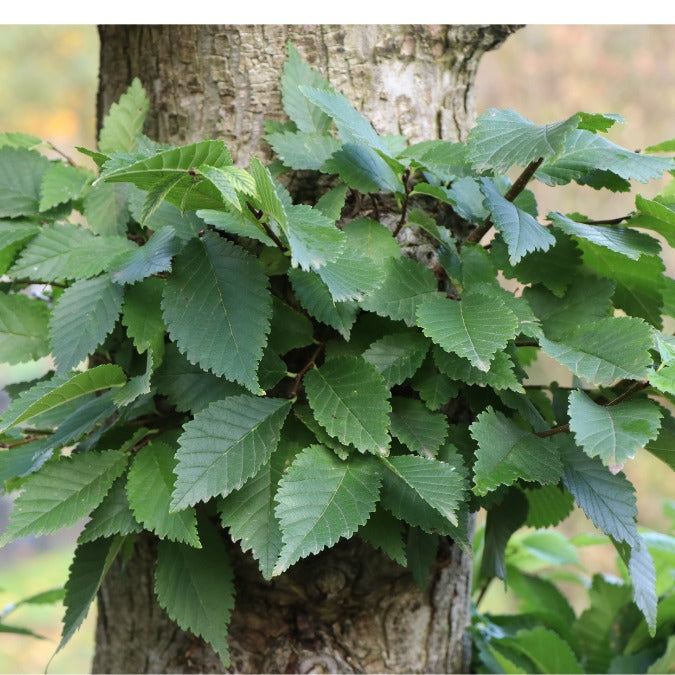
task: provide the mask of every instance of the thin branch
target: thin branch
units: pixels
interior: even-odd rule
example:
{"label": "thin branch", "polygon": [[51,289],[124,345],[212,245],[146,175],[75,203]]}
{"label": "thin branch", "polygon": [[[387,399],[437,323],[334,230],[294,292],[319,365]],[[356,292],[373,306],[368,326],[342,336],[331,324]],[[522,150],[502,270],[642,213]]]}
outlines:
{"label": "thin branch", "polygon": [[251,204],[247,202],[247,206],[258,222],[261,225],[265,232],[275,244],[282,252],[286,252],[286,248],[279,238],[269,226],[267,223],[261,222],[261,219],[263,215],[263,212],[254,208]]}
{"label": "thin branch", "polygon": [[[516,198],[525,188],[543,161],[543,157],[530,163],[512,185],[503,197],[512,203]],[[493,226],[492,218],[488,216],[483,224],[475,228],[468,236],[465,241],[471,243],[478,243]]]}
{"label": "thin branch", "polygon": [[8,443],[0,443],[0,448],[9,449],[29,443],[36,440],[40,440],[50,434],[46,434],[39,436],[31,436],[23,438],[23,439]]}
{"label": "thin branch", "polygon": [[622,216],[610,219],[589,220],[585,220],[583,224],[598,225],[618,225],[636,215],[637,211],[634,211]]}
{"label": "thin branch", "polygon": [[516,347],[538,347],[540,346],[538,341],[533,340],[531,341],[517,341],[514,343]]}
{"label": "thin branch", "polygon": [[402,207],[401,217],[397,225],[392,234],[395,238],[407,222],[407,215],[410,193],[411,193],[410,178],[411,172],[409,167],[407,167],[402,174],[402,178],[405,194]]}
{"label": "thin branch", "polygon": [[295,378],[293,386],[288,395],[288,399],[294,399],[297,395],[299,389],[305,374],[316,365],[316,360],[324,347],[324,343],[319,343],[308,361],[298,373]]}
{"label": "thin branch", "polygon": [[46,144],[54,151],[64,158],[71,167],[77,168],[78,166],[70,157],[51,142],[46,140]]}

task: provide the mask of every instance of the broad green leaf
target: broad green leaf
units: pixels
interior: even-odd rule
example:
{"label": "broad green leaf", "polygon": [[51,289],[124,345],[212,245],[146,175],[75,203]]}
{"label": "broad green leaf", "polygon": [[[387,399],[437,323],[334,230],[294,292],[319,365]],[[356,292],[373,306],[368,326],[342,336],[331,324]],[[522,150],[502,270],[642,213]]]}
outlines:
{"label": "broad green leaf", "polygon": [[124,475],[117,479],[106,496],[96,509],[91,514],[91,518],[82,531],[78,539],[78,544],[81,544],[116,535],[125,535],[142,531],[142,526],[136,521],[130,507],[125,488],[126,476]]}
{"label": "broad green leaf", "polygon": [[675,396],[675,363],[662,367],[650,375],[650,384],[661,391]]}
{"label": "broad green leaf", "polygon": [[116,259],[108,270],[115,282],[122,284],[133,284],[160,272],[165,272],[171,270],[171,261],[178,248],[175,239],[175,231],[170,227],[163,227],[151,236],[149,240],[142,246],[121,255]]}
{"label": "broad green leaf", "polygon": [[323,173],[337,174],[343,182],[353,189],[365,194],[381,191],[402,192],[404,187],[398,177],[384,159],[371,147],[358,143],[347,143],[329,157],[321,167]]}
{"label": "broad green leaf", "polygon": [[556,526],[571,513],[574,507],[574,499],[570,493],[555,485],[547,485],[537,488],[524,490],[529,506],[526,525],[537,528]]}
{"label": "broad green leaf", "polygon": [[403,320],[409,326],[416,325],[417,316],[416,311],[421,302],[431,295],[437,295],[437,283],[432,271],[418,263],[406,257],[388,258],[383,262],[382,283],[378,288],[366,296],[360,303],[362,308],[382,316],[397,320]]}
{"label": "broad green leaf", "polygon": [[190,361],[211,369],[213,373],[241,383],[254,393],[258,393],[257,370],[267,338],[272,310],[267,278],[257,260],[241,248],[212,233],[207,233],[203,238],[190,242],[182,252],[175,257],[172,275],[167,279],[162,302],[163,317],[172,338]]}
{"label": "broad green leaf", "polygon": [[338,357],[328,361],[320,368],[309,371],[303,380],[308,400],[317,420],[331,436],[335,437],[342,443],[355,445],[361,452],[371,452],[383,455],[387,455],[390,441],[388,434],[390,406],[389,399],[389,391],[382,376],[373,366],[360,357]]}
{"label": "broad green leaf", "polygon": [[139,79],[135,77],[130,86],[117,102],[112,104],[108,113],[104,118],[99,137],[99,148],[102,153],[110,154],[116,152],[131,152],[137,149],[138,138],[142,131],[143,126],[149,107],[149,100]]}
{"label": "broad green leaf", "polygon": [[661,421],[661,409],[656,403],[646,398],[627,400],[616,405],[608,406],[598,405],[581,390],[575,390],[570,394],[569,405],[570,429],[574,435],[577,443],[590,457],[599,456],[605,465],[611,466],[622,465],[625,461],[634,457],[638,449],[657,437]]}
{"label": "broad green leaf", "polygon": [[111,184],[105,183],[94,186],[86,195],[83,203],[84,215],[91,230],[96,234],[105,236],[124,235],[130,215],[128,204],[128,186],[123,184]]}
{"label": "broad green leaf", "polygon": [[348,339],[358,311],[356,303],[352,301],[338,302],[334,300],[327,286],[316,274],[292,268],[288,273],[289,280],[298,299],[306,311],[314,318],[338,331],[344,338]]}
{"label": "broad green leaf", "polygon": [[414,376],[410,383],[414,390],[418,392],[421,398],[430,410],[438,410],[452,399],[456,397],[459,391],[458,385],[454,382],[446,375],[437,371],[431,358],[428,358]]}
{"label": "broad green leaf", "polygon": [[313,437],[312,440],[316,440],[321,445],[331,450],[341,459],[345,459],[353,452],[357,452],[357,449],[352,445],[344,445],[329,435],[314,417],[309,405],[297,404],[294,407],[294,415],[311,433]]}
{"label": "broad green leaf", "polygon": [[339,184],[322,195],[315,204],[315,208],[322,212],[326,217],[330,218],[333,222],[340,220],[345,203],[346,195],[348,188],[345,184]]}
{"label": "broad green leaf", "polygon": [[244,169],[228,165],[219,167],[213,167],[204,165],[199,168],[199,172],[203,175],[207,177],[218,190],[225,202],[237,211],[242,212],[242,207],[240,202],[239,193],[245,196],[256,196],[256,188],[255,181],[251,175]]}
{"label": "broad green leaf", "polygon": [[88,394],[112,387],[122,387],[126,382],[126,378],[121,368],[116,365],[101,365],[83,372],[75,374],[70,377],[62,376],[55,376],[50,380],[38,384],[25,392],[13,401],[7,410],[3,413],[0,425],[0,432],[4,431],[15,425],[32,419],[37,416]]}
{"label": "broad green leaf", "polygon": [[518,319],[499,298],[489,296],[481,292],[466,291],[459,302],[437,296],[426,299],[417,307],[418,324],[429,338],[444,349],[470,361],[473,366],[484,372],[490,370],[490,363],[497,352],[503,350],[509,340],[515,337],[518,326]]}
{"label": "broad green leaf", "polygon": [[275,182],[270,173],[269,169],[263,165],[259,159],[254,157],[251,161],[250,166],[251,173],[255,180],[258,200],[263,211],[281,226],[284,230],[287,225],[287,217],[284,204],[282,202],[277,192]]}
{"label": "broad green leaf", "polygon": [[200,367],[192,364],[178,350],[175,344],[171,343],[166,346],[166,351],[162,364],[154,374],[152,381],[159,393],[167,397],[169,401],[180,412],[198,412],[213,402],[231,396],[244,394],[245,390],[242,386],[226,380],[211,373],[203,371]]}
{"label": "broad green leaf", "polygon": [[364,143],[374,149],[388,155],[388,148],[367,119],[357,112],[348,100],[342,95],[336,92],[325,89],[319,89],[303,85],[299,87],[301,93],[312,103],[325,112],[328,116],[332,117],[342,141],[347,144]]}
{"label": "broad green leaf", "polygon": [[523,655],[530,660],[535,668],[530,672],[545,673],[560,673],[567,674],[584,672],[569,643],[553,631],[539,626],[531,629],[518,631],[513,637],[506,637],[498,639],[497,644],[505,646]]}
{"label": "broad green leaf", "polygon": [[70,371],[95,350],[113,329],[121,309],[124,291],[107,276],[103,275],[92,279],[80,280],[64,291],[55,305],[50,323],[50,338],[54,359],[59,372]]}
{"label": "broad green leaf", "polygon": [[448,432],[448,427],[445,415],[432,412],[421,402],[414,399],[396,396],[392,398],[391,434],[412,451],[425,457],[435,457],[446,439]]}
{"label": "broad green leaf", "polygon": [[174,473],[176,462],[173,449],[165,443],[157,441],[149,444],[137,452],[129,470],[126,488],[130,507],[135,517],[147,529],[157,534],[160,538],[183,543],[199,548],[201,547],[197,532],[196,513],[192,507],[176,512],[169,512],[169,507],[176,477]]}
{"label": "broad green leaf", "polygon": [[[660,673],[665,673],[669,670],[672,670],[675,663],[675,635],[668,637],[667,647],[663,654],[649,666],[646,673],[657,675]],[[671,146],[675,146],[675,142],[671,142]]]}
{"label": "broad green leaf", "polygon": [[528,510],[528,503],[522,491],[514,488],[509,490],[501,501],[487,510],[487,514],[484,541],[480,567],[480,577],[488,580],[494,577],[507,581],[507,574],[505,554],[507,545],[511,537],[526,521]]}
{"label": "broad green leaf", "polygon": [[91,177],[90,173],[61,162],[53,163],[44,173],[41,181],[39,211],[46,211],[66,202],[79,198]]}
{"label": "broad green leaf", "polygon": [[124,292],[124,301],[122,309],[122,323],[127,329],[127,334],[140,354],[159,342],[163,342],[166,329],[162,317],[160,305],[165,282],[159,278],[147,278],[141,282],[127,287]]}
{"label": "broad green leaf", "polygon": [[294,45],[289,43],[288,50],[288,58],[285,63],[281,80],[281,89],[282,103],[284,110],[300,131],[311,133],[325,133],[330,127],[331,119],[319,108],[308,100],[300,90],[300,85],[308,85],[318,89],[330,89],[330,85],[320,74],[317,70],[311,67],[302,59]]}
{"label": "broad green leaf", "polygon": [[514,371],[514,364],[506,352],[497,352],[491,362],[489,371],[482,371],[472,365],[468,360],[446,352],[439,347],[433,347],[433,358],[440,371],[452,380],[465,383],[470,385],[489,386],[496,390],[508,389],[517,392],[525,392]]}
{"label": "broad green leaf", "polygon": [[662,409],[663,418],[660,432],[657,438],[649,442],[645,447],[650,452],[661,460],[675,471],[675,419],[669,410]]}
{"label": "broad green leaf", "polygon": [[261,389],[264,391],[270,391],[288,374],[288,367],[282,358],[279,356],[268,346],[265,350],[259,366],[257,374]]}
{"label": "broad green leaf", "polygon": [[29,134],[18,132],[4,132],[0,134],[0,147],[7,147],[33,149],[39,147],[43,142],[40,138]]}
{"label": "broad green leaf", "polygon": [[366,522],[358,531],[358,536],[375,548],[382,551],[400,565],[405,566],[407,563],[405,546],[403,541],[404,527],[403,522],[396,518],[389,512],[378,506]]}
{"label": "broad green leaf", "polygon": [[547,215],[554,226],[568,234],[586,240],[615,252],[636,260],[642,255],[659,255],[661,248],[659,242],[648,235],[629,228],[616,226],[612,227],[597,225],[590,225],[575,221],[557,212],[552,212]]}
{"label": "broad green leaf", "polygon": [[101,539],[91,542],[78,544],[69,571],[68,581],[66,582],[64,599],[65,611],[63,622],[62,637],[56,652],[64,647],[84,621],[107,572],[114,561],[124,542],[124,537],[116,537],[111,539]]}
{"label": "broad green leaf", "polygon": [[272,246],[275,242],[263,231],[262,226],[258,226],[244,218],[243,215],[224,211],[217,211],[204,209],[197,211],[197,215],[204,220],[207,224],[212,225],[217,229],[241,237],[246,237],[257,240],[266,245]]}
{"label": "broad green leaf", "polygon": [[611,281],[584,274],[577,274],[563,296],[557,296],[541,286],[534,286],[524,289],[523,296],[541,322],[544,333],[549,339],[562,340],[566,334],[571,332],[580,324],[590,323],[611,316],[611,299],[614,292],[614,285]]}
{"label": "broad green leaf", "polygon": [[287,233],[291,251],[291,259],[293,267],[299,266],[306,271],[319,269],[327,263],[336,261],[345,248],[345,234],[335,226],[334,222],[325,216],[319,211],[307,205],[293,205],[286,210],[287,216]]}
{"label": "broad green leaf", "polygon": [[225,544],[219,531],[204,519],[200,524],[199,533],[203,548],[198,549],[179,543],[162,540],[159,544],[154,588],[159,604],[180,627],[209,642],[221,659],[225,667],[229,666],[229,650],[227,638],[228,625],[234,604],[234,575]]}
{"label": "broad green leaf", "polygon": [[540,337],[540,344],[543,351],[563,365],[567,367],[577,376],[592,383],[602,385],[611,385],[622,379],[642,379],[648,376],[651,363],[649,352],[651,327],[641,319],[633,317],[609,317],[587,324],[583,324],[568,334],[559,343]]}
{"label": "broad green leaf", "polygon": [[465,491],[464,479],[453,466],[434,459],[413,455],[402,455],[381,459],[387,470],[383,474],[383,480],[387,490],[387,498],[382,504],[397,517],[410,523],[425,528],[424,518],[418,519],[415,513],[414,501],[421,500],[453,525],[458,526],[458,510],[463,499]]}
{"label": "broad green leaf", "polygon": [[566,137],[576,129],[579,120],[576,115],[562,121],[546,125],[536,125],[512,110],[497,110],[492,108],[479,117],[474,128],[470,131],[467,143],[467,157],[479,173],[491,168],[497,172],[505,172],[513,166],[525,167],[531,162],[541,158],[547,159],[557,156],[563,149]]}
{"label": "broad green leaf", "polygon": [[520,428],[512,420],[489,407],[480,414],[470,428],[472,437],[479,443],[474,468],[475,490],[477,494],[484,495],[502,485],[510,485],[519,479],[536,482],[543,484],[557,483],[561,476],[563,467],[559,455],[559,451],[552,439],[542,438]]}
{"label": "broad green leaf", "polygon": [[509,565],[527,572],[535,572],[556,565],[573,565],[580,567],[579,553],[577,547],[558,531],[550,529],[536,531],[521,531],[514,536],[509,554]]}
{"label": "broad green leaf", "polygon": [[422,364],[429,349],[429,341],[418,332],[409,331],[387,335],[371,344],[363,353],[363,358],[374,366],[376,370],[382,374],[388,387],[403,383],[406,379],[412,377]]}
{"label": "broad green leaf", "polygon": [[628,220],[626,224],[630,227],[636,227],[653,230],[657,232],[663,236],[671,247],[675,247],[675,209],[672,208],[674,204],[667,204],[654,200],[647,199],[638,194],[635,200],[636,206],[639,212]]}
{"label": "broad green leaf", "polygon": [[26,242],[40,232],[41,228],[28,220],[15,219],[11,220],[0,220],[0,253],[5,249],[12,250],[11,257],[6,264],[8,268],[13,260],[14,250],[9,248],[15,246],[19,248]]}
{"label": "broad green leaf", "polygon": [[294,170],[320,170],[326,161],[337,151],[342,147],[341,143],[328,133],[304,132],[294,132],[273,133],[265,136],[265,140],[269,143],[278,157],[282,160],[285,165]]}
{"label": "broad green leaf", "polygon": [[195,414],[194,419],[184,425],[184,431],[179,440],[179,448],[176,454],[178,464],[175,471],[177,478],[170,509],[177,511],[219,495],[224,496],[239,488],[267,462],[278,443],[280,431],[290,407],[290,402],[285,400],[243,395],[229,397],[221,401],[217,401]]}
{"label": "broad green leaf", "polygon": [[631,546],[629,551],[623,544],[618,546],[619,551],[628,568],[633,588],[633,597],[636,604],[642,613],[647,623],[651,637],[655,635],[657,624],[657,604],[658,600],[656,592],[656,572],[654,562],[644,539],[639,535],[637,545]]}
{"label": "broad green leaf", "polygon": [[524,257],[535,250],[546,251],[556,244],[556,240],[549,230],[545,228],[530,214],[520,209],[501,195],[493,181],[482,177],[480,189],[486,200],[486,204],[491,214],[492,221],[496,229],[502,233],[503,240],[506,242],[509,254],[509,261],[511,265],[517,264]]}
{"label": "broad green leaf", "polygon": [[6,147],[0,147],[0,217],[7,217],[12,218],[25,215],[35,215],[39,212],[40,188],[42,177],[50,165],[49,160],[37,152],[23,148]]}
{"label": "broad green leaf", "polygon": [[2,546],[22,536],[48,534],[73,524],[90,513],[103,499],[117,477],[124,471],[127,461],[126,455],[118,451],[110,450],[102,452],[89,452],[61,458],[55,462],[45,464],[40,471],[30,476],[25,482],[23,491],[16,500],[9,526],[0,540]]}
{"label": "broad green leaf", "polygon": [[616,123],[625,124],[625,120],[620,114],[610,113],[594,113],[578,112],[577,115],[579,122],[577,128],[595,132],[599,131],[605,133]]}
{"label": "broad green leaf", "polygon": [[343,229],[348,238],[350,246],[360,251],[366,256],[377,263],[381,263],[388,258],[397,258],[401,256],[401,249],[390,231],[382,224],[370,218],[358,218],[346,224]]}
{"label": "broad green leaf", "polygon": [[335,544],[341,537],[349,537],[363,525],[374,510],[379,497],[380,483],[379,471],[372,458],[354,456],[343,462],[323,446],[312,445],[301,452],[281,480],[275,499],[278,505],[275,511],[281,527],[283,546],[273,572],[277,576],[300,559]]}
{"label": "broad green leaf", "polygon": [[287,466],[302,448],[299,444],[282,440],[279,447],[272,455],[270,462],[266,463],[256,475],[245,483],[243,487],[227,496],[221,503],[219,510],[223,526],[229,528],[230,535],[235,541],[239,541],[243,551],[251,550],[253,557],[258,561],[261,572],[265,579],[270,579],[282,545],[281,529],[274,512],[276,506],[274,499],[278,484]]}
{"label": "broad green leaf", "polygon": [[343,251],[335,261],[324,264],[317,272],[319,276],[328,288],[335,302],[342,302],[350,300],[361,300],[371,294],[382,285],[383,269],[357,250],[350,247]]}
{"label": "broad green leaf", "polygon": [[313,338],[313,326],[310,320],[303,314],[294,309],[274,296],[273,301],[273,311],[269,341],[269,347],[277,354],[285,354],[290,350],[304,347],[312,344]]}
{"label": "broad green leaf", "polygon": [[31,298],[22,294],[0,294],[0,362],[11,364],[37,360],[49,353],[49,344],[47,336],[48,329],[49,313],[47,304],[40,300]]}
{"label": "broad green leaf", "polygon": [[637,511],[634,489],[631,483],[621,474],[612,474],[598,458],[590,458],[572,444],[568,443],[563,449],[562,458],[564,467],[563,482],[567,490],[574,495],[576,502],[590,520],[603,532],[619,541],[624,541],[632,546],[637,544],[638,536],[635,522]]}
{"label": "broad green leaf", "polygon": [[171,190],[179,184],[183,179],[183,174],[175,172],[159,179],[157,183],[148,190],[146,196],[141,212],[140,225],[145,227],[148,221],[166,199]]}
{"label": "broad green leaf", "polygon": [[672,170],[674,166],[672,159],[654,157],[639,153],[632,152],[615,144],[603,137],[583,129],[578,129],[567,135],[564,141],[564,148],[561,148],[556,157],[545,162],[535,174],[538,178],[550,185],[566,184],[573,180],[580,182],[592,171],[608,171],[624,179],[632,179],[644,183],[660,177],[664,171]]}
{"label": "broad green leaf", "polygon": [[466,145],[461,142],[453,142],[441,140],[430,140],[420,142],[410,146],[401,153],[401,157],[409,157],[417,161],[427,171],[431,172],[443,182],[448,182],[471,174],[471,170],[466,157]]}
{"label": "broad green leaf", "polygon": [[439,545],[439,537],[437,534],[429,533],[415,526],[408,527],[408,535],[406,543],[406,550],[407,566],[420,592],[425,593],[429,586],[430,575],[432,566],[437,558]]}
{"label": "broad green leaf", "polygon": [[603,247],[598,246],[581,239],[579,243],[583,253],[584,263],[599,275],[613,280],[616,285],[613,304],[630,315],[643,318],[659,329],[662,324],[661,314],[664,303],[662,293],[666,282],[664,262],[660,256],[642,256],[636,261]]}
{"label": "broad green leaf", "polygon": [[78,226],[70,224],[44,226],[38,235],[28,245],[8,273],[14,279],[25,278],[37,281],[52,282],[93,277],[106,270],[117,257],[133,250],[135,246],[126,239],[119,237],[99,237]]}

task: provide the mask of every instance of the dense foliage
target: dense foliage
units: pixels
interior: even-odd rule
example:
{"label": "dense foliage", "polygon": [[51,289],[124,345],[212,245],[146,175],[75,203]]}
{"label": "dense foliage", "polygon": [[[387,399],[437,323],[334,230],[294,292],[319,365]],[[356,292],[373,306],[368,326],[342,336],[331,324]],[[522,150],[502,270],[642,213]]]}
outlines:
{"label": "dense foliage", "polygon": [[[675,396],[675,338],[662,332],[662,316],[675,314],[675,281],[666,276],[655,231],[671,246],[675,241],[675,192],[670,186],[655,200],[636,196],[636,211],[609,223],[554,211],[540,224],[529,180],[627,192],[630,179],[645,182],[675,169],[673,159],[627,151],[602,136],[620,117],[584,113],[541,127],[510,111],[491,110],[479,118],[466,143],[435,140],[410,145],[403,137],[381,135],[291,47],[281,83],[286,122],[269,121],[266,139],[278,158],[269,165],[253,158],[248,170],[235,166],[223,141],[205,140],[181,147],[162,146],[141,133],[149,101],[136,80],[105,118],[94,158],[100,173],[40,155],[41,140],[21,134],[0,135],[0,361],[17,364],[52,354],[56,370],[40,380],[10,387],[12,402],[0,419],[0,479],[6,491],[21,489],[1,545],[20,537],[50,533],[86,517],[65,589],[64,645],[82,622],[112,561],[130,552],[137,534],[147,530],[160,539],[154,589],[160,604],[179,625],[206,639],[228,663],[227,629],[236,589],[223,532],[255,557],[266,580],[344,538],[359,536],[411,570],[422,589],[440,536],[470,548],[469,514],[484,506],[488,514],[477,579],[507,578],[519,588],[529,583],[505,555],[510,536],[525,524],[544,527],[558,523],[577,505],[613,541],[631,577],[632,598],[650,634],[656,632],[659,597],[673,587],[658,583],[649,544],[637,529],[635,490],[620,470],[644,446],[672,468],[675,424],[664,403]],[[595,668],[577,641],[552,619],[537,635],[527,623],[497,621],[479,637],[484,667],[544,669],[516,644],[561,641],[578,668]],[[523,384],[538,349],[573,372],[574,388]],[[305,171],[322,193],[316,204],[295,203],[283,183],[289,170]],[[529,601],[562,602],[552,590],[533,587]],[[661,601],[660,622],[673,623],[672,593]],[[497,234],[489,244],[480,243],[493,228]]]}

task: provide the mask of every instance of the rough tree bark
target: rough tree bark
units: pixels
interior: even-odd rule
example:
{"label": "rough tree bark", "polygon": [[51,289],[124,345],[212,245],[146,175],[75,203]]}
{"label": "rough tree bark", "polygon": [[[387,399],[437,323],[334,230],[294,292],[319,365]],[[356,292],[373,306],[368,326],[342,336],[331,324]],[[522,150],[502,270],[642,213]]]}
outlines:
{"label": "rough tree bark", "polygon": [[[207,137],[224,139],[238,164],[246,165],[251,154],[265,155],[260,143],[265,118],[283,118],[279,86],[287,41],[293,41],[303,56],[314,65],[371,120],[379,133],[402,133],[413,141],[435,138],[464,139],[474,117],[472,89],[481,54],[500,45],[516,28],[504,26],[104,26],[100,28],[101,53],[98,122],[135,76],[139,76],[152,99],[146,133],[163,142],[184,143]],[[467,672],[469,655],[465,630],[469,618],[470,558],[450,541],[443,542],[432,570],[432,580],[425,594],[419,591],[408,572],[356,538],[299,563],[280,578],[264,583],[251,558],[233,553],[237,584],[237,601],[230,628],[232,672]],[[157,605],[152,592],[156,543],[149,537],[141,537],[130,562],[115,565],[99,593],[94,672],[222,672],[224,668],[210,648],[174,625]]]}

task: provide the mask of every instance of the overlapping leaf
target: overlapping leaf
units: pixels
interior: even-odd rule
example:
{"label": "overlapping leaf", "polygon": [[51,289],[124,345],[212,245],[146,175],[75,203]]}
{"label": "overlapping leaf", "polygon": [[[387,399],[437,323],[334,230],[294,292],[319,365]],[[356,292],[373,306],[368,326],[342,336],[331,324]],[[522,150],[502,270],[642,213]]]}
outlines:
{"label": "overlapping leaf", "polygon": [[61,204],[80,197],[86,185],[91,179],[91,173],[63,163],[53,163],[45,172],[41,180],[39,211],[46,211]]}
{"label": "overlapping leaf", "polygon": [[422,364],[429,349],[429,341],[418,332],[408,331],[409,332],[387,335],[372,343],[363,354],[363,358],[370,363],[383,375],[386,385],[390,388],[395,385],[400,384],[413,375]]}
{"label": "overlapping leaf", "polygon": [[489,386],[496,390],[507,389],[518,392],[525,392],[514,371],[514,363],[506,352],[497,352],[490,364],[489,370],[482,371],[472,365],[468,360],[453,354],[446,352],[439,347],[434,347],[433,354],[434,360],[440,371],[452,380],[465,383],[470,385]]}
{"label": "overlapping leaf", "polygon": [[91,230],[96,234],[105,236],[116,235],[121,235],[125,233],[130,214],[128,206],[128,186],[123,184],[105,184],[98,185],[90,190],[85,197],[83,202],[84,214]]}
{"label": "overlapping leaf", "polygon": [[154,234],[145,245],[118,257],[112,265],[109,271],[114,281],[123,284],[133,284],[155,274],[170,270],[172,257],[177,252],[177,244],[175,240],[175,231],[170,227],[164,227]]}
{"label": "overlapping leaf", "polygon": [[317,270],[318,275],[328,288],[333,299],[337,302],[343,302],[351,300],[361,301],[366,298],[382,285],[382,269],[369,258],[351,247],[350,247],[345,249],[339,257],[332,262],[328,262]]}
{"label": "overlapping leaf", "polygon": [[0,362],[13,364],[35,360],[49,354],[49,345],[47,337],[49,314],[47,305],[42,301],[18,294],[0,294]]}
{"label": "overlapping leaf", "polygon": [[329,134],[312,132],[279,132],[266,135],[265,139],[272,147],[276,155],[282,160],[285,165],[294,170],[320,170],[327,160],[342,147],[340,142]]}
{"label": "overlapping leaf", "polygon": [[321,168],[322,172],[337,174],[343,182],[353,189],[365,194],[386,190],[392,192],[403,192],[402,183],[388,164],[373,148],[361,143],[347,143],[334,153],[324,163]]}
{"label": "overlapping leaf", "polygon": [[0,148],[0,217],[7,217],[12,218],[25,215],[34,215],[39,212],[40,186],[43,175],[50,165],[49,160],[37,152],[23,148],[14,148],[7,146]]}
{"label": "overlapping leaf", "polygon": [[145,118],[149,108],[149,100],[139,79],[135,77],[130,86],[117,102],[112,104],[108,113],[104,118],[99,137],[99,148],[102,153],[129,152],[136,150],[139,136],[142,130]]}
{"label": "overlapping leaf", "polygon": [[410,398],[398,397],[392,397],[391,434],[412,451],[425,457],[434,457],[445,440],[448,433],[448,426],[444,415],[432,412],[419,401]]}
{"label": "overlapping leaf", "polygon": [[337,261],[345,246],[345,236],[343,232],[335,227],[334,222],[325,216],[318,210],[306,205],[294,205],[286,209],[287,217],[287,230],[289,242],[291,249],[291,258],[293,266],[299,266],[306,271],[319,269],[327,263]]}

